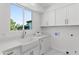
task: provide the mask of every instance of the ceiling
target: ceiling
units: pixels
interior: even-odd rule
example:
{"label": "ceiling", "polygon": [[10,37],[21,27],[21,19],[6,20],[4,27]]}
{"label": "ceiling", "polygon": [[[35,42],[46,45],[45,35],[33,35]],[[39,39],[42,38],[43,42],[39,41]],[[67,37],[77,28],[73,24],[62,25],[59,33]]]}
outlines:
{"label": "ceiling", "polygon": [[46,8],[52,7],[50,6],[56,4],[54,3],[38,3],[36,4],[44,9],[48,9]]}

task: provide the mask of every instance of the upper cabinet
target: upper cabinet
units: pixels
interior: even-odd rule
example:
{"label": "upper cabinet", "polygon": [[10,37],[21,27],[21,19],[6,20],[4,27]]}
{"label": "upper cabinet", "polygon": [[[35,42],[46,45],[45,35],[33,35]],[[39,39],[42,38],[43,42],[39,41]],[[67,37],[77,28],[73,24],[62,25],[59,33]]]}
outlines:
{"label": "upper cabinet", "polygon": [[42,26],[51,26],[55,25],[55,11],[49,11],[45,13],[44,13],[42,18],[41,25]]}
{"label": "upper cabinet", "polygon": [[53,12],[49,11],[48,14],[48,26],[54,26],[55,24],[55,11],[51,11]]}
{"label": "upper cabinet", "polygon": [[56,25],[66,25],[67,23],[67,8],[59,8],[61,9],[57,9],[56,12]]}
{"label": "upper cabinet", "polygon": [[74,4],[70,6],[68,6],[68,20],[70,25],[79,25],[79,4]]}
{"label": "upper cabinet", "polygon": [[79,25],[79,4],[69,4],[71,5],[67,5],[67,6],[56,9],[53,10],[45,13],[45,16],[44,14],[42,19],[43,20],[43,24],[46,24],[46,26],[57,26],[62,25],[60,26],[65,25]]}
{"label": "upper cabinet", "polygon": [[48,21],[47,23],[48,20],[48,16],[47,18],[48,14],[49,13],[43,13],[41,21],[41,26],[47,26],[48,25]]}

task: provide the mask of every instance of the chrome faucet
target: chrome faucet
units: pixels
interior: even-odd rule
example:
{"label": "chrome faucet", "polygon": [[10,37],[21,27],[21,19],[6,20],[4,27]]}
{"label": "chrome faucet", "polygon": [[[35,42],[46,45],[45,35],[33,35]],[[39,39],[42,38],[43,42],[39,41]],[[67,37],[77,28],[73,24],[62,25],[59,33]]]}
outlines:
{"label": "chrome faucet", "polygon": [[26,34],[27,33],[23,30],[22,38],[24,38]]}

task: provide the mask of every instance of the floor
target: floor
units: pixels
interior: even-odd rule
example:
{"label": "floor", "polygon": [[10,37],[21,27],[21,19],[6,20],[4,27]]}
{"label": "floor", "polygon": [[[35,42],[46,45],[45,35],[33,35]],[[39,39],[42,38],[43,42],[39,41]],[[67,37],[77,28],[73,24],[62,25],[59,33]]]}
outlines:
{"label": "floor", "polygon": [[54,49],[52,49],[48,51],[43,55],[65,55],[65,54],[61,52]]}

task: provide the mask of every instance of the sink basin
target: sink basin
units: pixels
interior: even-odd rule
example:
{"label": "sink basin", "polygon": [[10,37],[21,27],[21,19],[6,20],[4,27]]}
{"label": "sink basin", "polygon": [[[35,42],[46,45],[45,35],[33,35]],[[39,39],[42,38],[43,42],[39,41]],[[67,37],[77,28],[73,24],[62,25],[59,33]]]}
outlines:
{"label": "sink basin", "polygon": [[22,45],[22,51],[24,54],[24,52],[29,50],[39,45],[39,40],[35,38],[30,38],[32,37],[28,38],[20,39],[19,41]]}
{"label": "sink basin", "polygon": [[35,35],[32,37],[36,39],[47,37],[49,36],[47,35],[37,35],[39,36]]}
{"label": "sink basin", "polygon": [[29,44],[38,40],[39,39],[33,38],[29,38],[31,37],[27,38],[21,39],[18,41],[21,42],[23,44]]}

